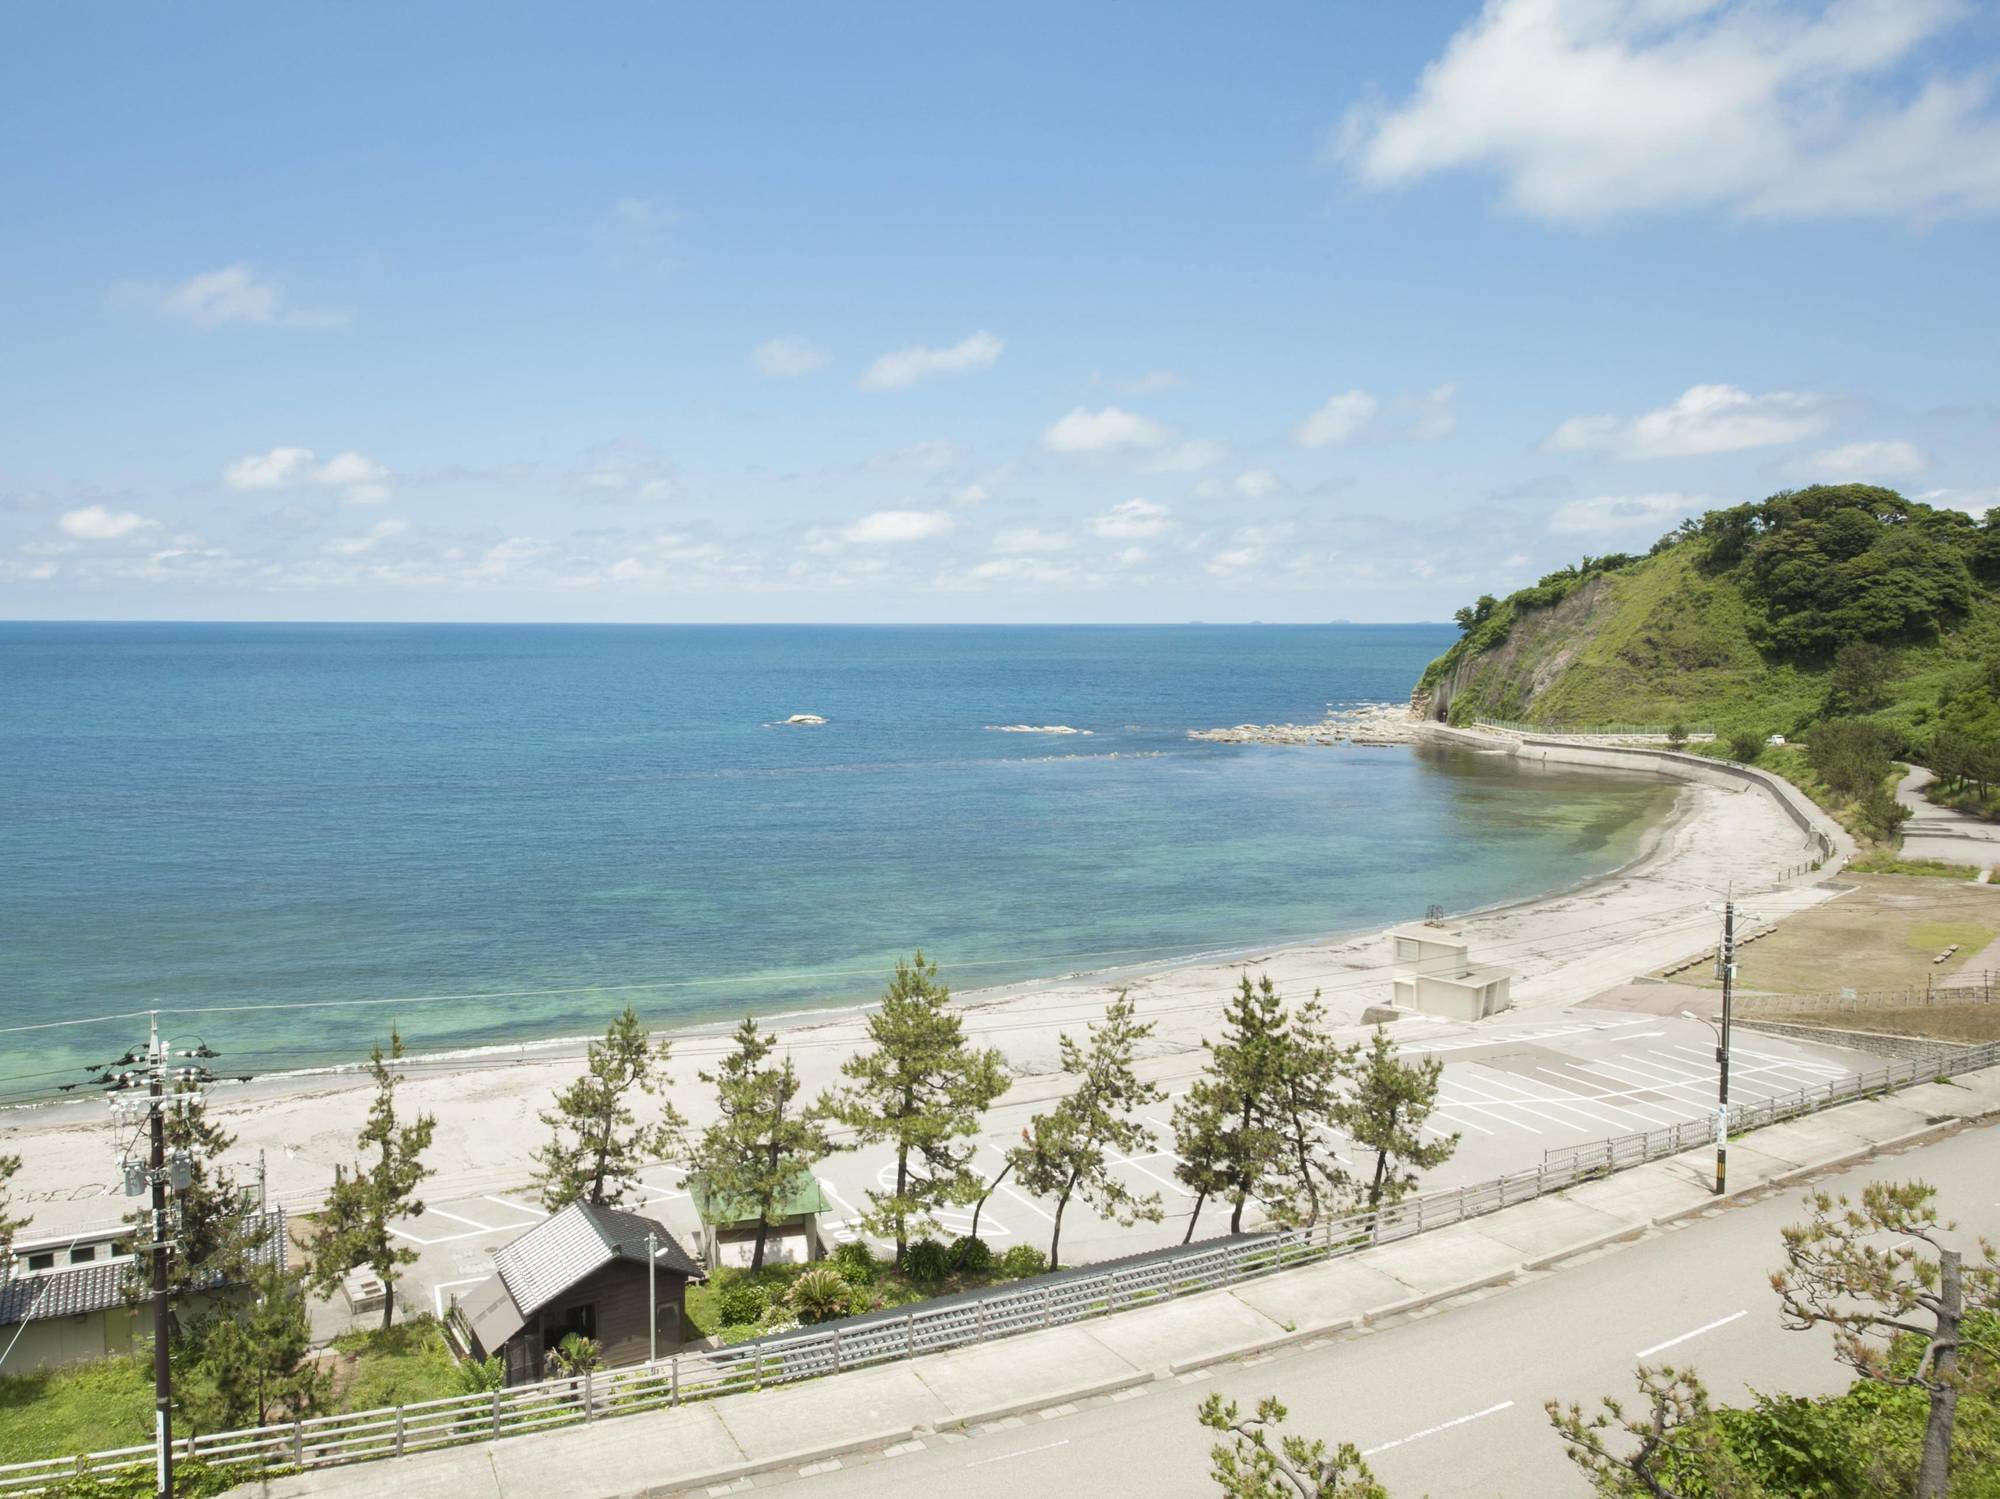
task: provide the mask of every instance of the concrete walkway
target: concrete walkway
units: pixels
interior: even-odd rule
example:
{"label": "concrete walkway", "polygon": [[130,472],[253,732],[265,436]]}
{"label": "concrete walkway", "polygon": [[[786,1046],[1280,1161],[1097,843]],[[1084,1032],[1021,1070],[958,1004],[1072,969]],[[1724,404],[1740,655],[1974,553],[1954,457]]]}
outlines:
{"label": "concrete walkway", "polygon": [[1936,779],[1930,770],[1912,765],[1897,787],[1897,800],[1912,812],[1903,830],[1901,850],[1907,858],[1936,860],[1990,869],[2000,864],[2000,824],[1934,804],[1923,798],[1922,789]]}
{"label": "concrete walkway", "polygon": [[[766,1472],[836,1464],[840,1456],[1109,1395],[1512,1280],[1587,1251],[1648,1235],[1672,1219],[1722,1210],[1710,1193],[1713,1157],[1706,1149],[1649,1165],[1416,1238],[1155,1307],[793,1386],[404,1458],[293,1475],[238,1490],[270,1498],[400,1499],[415,1496],[521,1499],[557,1494],[582,1499],[703,1492]],[[2000,1067],[1842,1107],[1756,1132],[1730,1147],[1732,1197],[1969,1120],[2000,1114]]]}

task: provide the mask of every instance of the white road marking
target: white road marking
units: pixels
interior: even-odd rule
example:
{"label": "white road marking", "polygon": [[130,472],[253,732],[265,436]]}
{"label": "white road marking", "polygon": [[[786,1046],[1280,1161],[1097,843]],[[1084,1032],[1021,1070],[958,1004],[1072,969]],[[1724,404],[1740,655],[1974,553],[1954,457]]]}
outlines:
{"label": "white road marking", "polygon": [[426,1209],[429,1215],[447,1218],[467,1225],[480,1232],[497,1232],[498,1230],[475,1220],[439,1207],[431,1206]]}
{"label": "white road marking", "polygon": [[1633,1357],[1643,1359],[1677,1345],[1734,1322],[1748,1315],[1746,1308],[1723,1317],[1683,1334],[1639,1351]]}
{"label": "white road marking", "polygon": [[1054,1449],[1069,1444],[1069,1439],[1062,1439],[1057,1441],[1021,1449],[1011,1452],[974,1460],[965,1465],[969,1468],[1008,1460],[1021,1456]]}
{"label": "white road marking", "polygon": [[1512,1407],[1515,1402],[1507,1400],[1474,1413],[1451,1420],[1365,1450],[1360,1455],[1367,1457],[1413,1442],[1500,1412]]}
{"label": "white road marking", "polygon": [[481,1199],[540,1219],[550,1216],[545,1209],[514,1201],[503,1196],[487,1194]]}
{"label": "white road marking", "polygon": [[453,1287],[480,1283],[490,1277],[480,1276],[465,1279],[442,1282],[433,1286],[433,1299],[439,1321],[443,1321],[446,1311],[443,1292]]}
{"label": "white road marking", "polygon": [[1481,1077],[1481,1084],[1489,1088],[1504,1088],[1523,1095],[1530,1101],[1549,1104],[1583,1116],[1598,1124],[1622,1130],[1627,1127],[1618,1119],[1582,1106],[1585,1101],[1595,1102],[1584,1095],[1565,1089],[1553,1098],[1545,1099],[1537,1095],[1528,1088],[1507,1078],[1496,1076]]}
{"label": "white road marking", "polygon": [[[1155,1172],[1140,1164],[1138,1158],[1112,1156],[1108,1158],[1110,1163],[1128,1166],[1184,1197],[1191,1199],[1197,1194],[1188,1192],[1184,1186],[1179,1182]],[[1163,1151],[1155,1154],[1165,1154]]]}
{"label": "white road marking", "polygon": [[1518,1100],[1495,1096],[1483,1090],[1485,1086],[1483,1080],[1478,1087],[1461,1076],[1455,1084],[1447,1080],[1446,1086],[1454,1086],[1459,1092],[1470,1094],[1478,1103],[1461,1100],[1456,1101],[1454,1106],[1463,1107],[1505,1108],[1519,1111],[1557,1127],[1575,1132],[1590,1133],[1588,1128],[1561,1116],[1552,1114]]}
{"label": "white road marking", "polygon": [[[1615,1098],[1625,1098],[1625,1094],[1599,1093],[1582,1095],[1615,1112],[1626,1114],[1638,1120],[1649,1129],[1665,1122],[1654,1116],[1664,1112],[1669,1120],[1678,1120],[1682,1116],[1655,1106],[1653,1115],[1642,1111],[1646,1107],[1633,1100],[1616,1103],[1610,1101]],[[1590,1086],[1601,1086],[1590,1079],[1576,1077],[1546,1068],[1536,1069],[1562,1083],[1574,1085],[1580,1083]]]}

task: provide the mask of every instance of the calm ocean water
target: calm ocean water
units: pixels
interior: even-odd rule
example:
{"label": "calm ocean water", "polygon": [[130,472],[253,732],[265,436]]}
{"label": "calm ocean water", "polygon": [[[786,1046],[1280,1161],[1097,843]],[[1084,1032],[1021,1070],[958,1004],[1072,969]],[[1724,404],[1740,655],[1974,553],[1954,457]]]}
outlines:
{"label": "calm ocean water", "polygon": [[[1645,781],[1522,770],[1488,756],[1394,748],[1266,749],[1189,743],[1187,728],[1315,718],[1329,703],[1402,699],[1450,627],[1048,628],[685,628],[0,624],[0,1028],[148,1007],[178,1011],[436,995],[479,996],[366,1008],[255,1009],[174,1017],[173,1031],[204,1036],[236,1067],[259,1071],[353,1057],[394,1017],[416,1049],[592,1032],[629,997],[654,1024],[796,1009],[870,997],[895,956],[921,943],[960,988],[1334,931],[1539,892],[1621,863],[1671,794]],[[0,1034],[0,1097],[47,1084],[79,1061],[114,1054],[136,1031],[131,1024]],[[1062,739],[991,731],[1020,721],[1091,730]],[[825,715],[820,728],[770,727],[794,712]]]}

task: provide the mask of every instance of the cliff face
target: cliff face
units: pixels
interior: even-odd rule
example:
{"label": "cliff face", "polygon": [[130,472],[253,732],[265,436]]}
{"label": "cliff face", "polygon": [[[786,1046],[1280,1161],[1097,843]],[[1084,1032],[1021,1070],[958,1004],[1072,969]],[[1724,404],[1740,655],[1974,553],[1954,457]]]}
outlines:
{"label": "cliff face", "polygon": [[1530,719],[1539,700],[1573,662],[1583,641],[1596,631],[1598,616],[1606,612],[1608,575],[1592,577],[1553,608],[1522,613],[1498,644],[1461,653],[1433,678],[1428,672],[1412,694],[1412,711],[1436,721],[1448,721],[1453,701],[1465,698],[1473,714],[1508,719]]}

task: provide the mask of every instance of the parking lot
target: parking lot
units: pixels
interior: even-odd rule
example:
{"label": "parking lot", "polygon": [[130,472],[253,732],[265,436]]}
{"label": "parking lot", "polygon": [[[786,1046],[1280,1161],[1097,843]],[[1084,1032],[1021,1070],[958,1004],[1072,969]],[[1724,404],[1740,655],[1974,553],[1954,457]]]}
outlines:
{"label": "parking lot", "polygon": [[[1405,1028],[1401,1038],[1405,1056],[1435,1055],[1446,1064],[1439,1102],[1425,1133],[1461,1135],[1450,1162],[1425,1176],[1425,1187],[1449,1186],[1533,1167],[1546,1149],[1713,1116],[1717,1091],[1713,1032],[1683,1016],[1578,1009],[1514,1022],[1490,1020],[1474,1030]],[[511,1188],[433,1199],[423,1217],[397,1225],[396,1233],[420,1254],[404,1286],[412,1305],[442,1311],[452,1296],[491,1273],[494,1252],[546,1215],[525,1180]],[[1154,1059],[1146,1068],[1168,1097],[1145,1111],[1150,1148],[1114,1159],[1114,1171],[1135,1194],[1159,1194],[1162,1221],[1121,1227],[1074,1201],[1063,1219],[1063,1257],[1066,1264],[1100,1260],[1181,1241],[1195,1200],[1173,1177],[1171,1109],[1199,1072],[1201,1056]],[[1867,1064],[1858,1055],[1739,1029],[1732,1040],[1731,1098],[1751,1102],[1827,1082]],[[868,1191],[893,1181],[893,1157],[882,1147],[830,1156],[815,1171],[833,1209],[822,1219],[822,1234],[833,1244],[864,1237],[859,1224]],[[980,1234],[998,1250],[1024,1243],[1047,1250],[1055,1208],[1008,1180],[999,1185],[980,1214]],[[700,1226],[678,1168],[661,1164],[643,1172],[640,1206],[690,1245]],[[1047,1105],[1046,1090],[991,1112],[979,1144],[977,1163],[991,1177],[1030,1116]],[[1229,1204],[1210,1202],[1201,1213],[1198,1236],[1226,1230]],[[1363,1176],[1371,1166],[1347,1140],[1327,1141],[1349,1169]],[[970,1231],[971,1208],[943,1213],[942,1224],[953,1235]]]}

